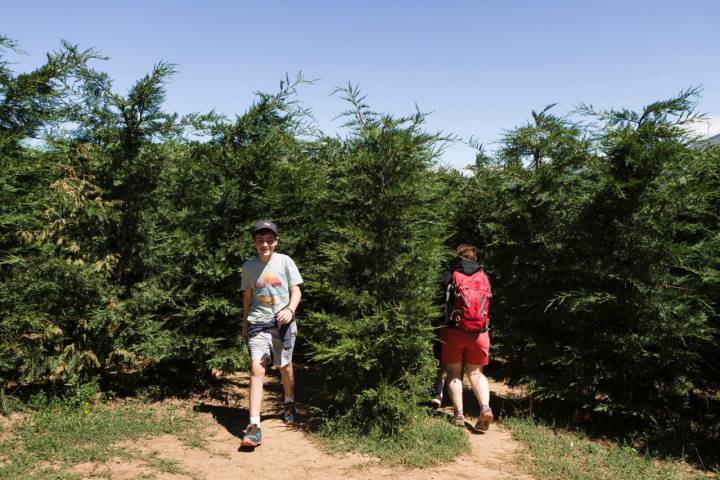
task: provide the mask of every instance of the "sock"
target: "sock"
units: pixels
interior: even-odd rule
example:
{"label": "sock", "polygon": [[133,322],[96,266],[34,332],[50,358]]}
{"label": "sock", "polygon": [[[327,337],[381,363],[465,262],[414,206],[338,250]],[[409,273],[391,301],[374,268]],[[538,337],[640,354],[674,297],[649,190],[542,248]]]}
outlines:
{"label": "sock", "polygon": [[292,403],[294,402],[294,396],[289,396],[291,397],[286,397],[284,401],[285,404]]}
{"label": "sock", "polygon": [[260,416],[251,416],[249,422],[251,424],[260,425]]}
{"label": "sock", "polygon": [[456,410],[455,413],[456,416],[464,416],[463,411],[464,410]]}

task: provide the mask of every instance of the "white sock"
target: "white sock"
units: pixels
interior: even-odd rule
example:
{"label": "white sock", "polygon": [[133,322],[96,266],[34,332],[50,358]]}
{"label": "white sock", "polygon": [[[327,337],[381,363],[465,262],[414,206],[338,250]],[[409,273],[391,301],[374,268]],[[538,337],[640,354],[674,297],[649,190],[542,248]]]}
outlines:
{"label": "white sock", "polygon": [[294,396],[290,396],[285,398],[284,403],[290,403],[294,402]]}
{"label": "white sock", "polygon": [[260,416],[251,416],[249,422],[252,426],[254,424],[256,425],[260,425]]}

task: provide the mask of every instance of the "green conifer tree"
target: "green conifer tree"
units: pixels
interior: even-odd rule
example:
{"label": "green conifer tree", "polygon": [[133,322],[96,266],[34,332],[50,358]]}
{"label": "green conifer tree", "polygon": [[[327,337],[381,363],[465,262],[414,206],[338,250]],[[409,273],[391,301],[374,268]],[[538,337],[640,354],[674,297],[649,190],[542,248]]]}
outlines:
{"label": "green conifer tree", "polygon": [[322,311],[311,312],[309,320],[310,357],[320,365],[328,396],[362,432],[376,428],[387,434],[396,433],[417,411],[417,402],[427,394],[435,364],[431,354],[433,323],[439,312],[435,299],[444,242],[448,227],[447,206],[442,196],[442,186],[433,170],[442,136],[425,132],[422,127],[425,116],[419,112],[413,116],[397,118],[372,112],[355,86],[340,91],[353,108],[346,113],[351,131],[349,137],[326,153],[330,154],[327,196],[324,200],[328,217],[319,223],[319,264],[310,266]]}
{"label": "green conifer tree", "polygon": [[[712,214],[717,193],[717,153],[689,136],[683,125],[697,118],[694,108],[695,89],[668,100],[651,104],[639,112],[624,110],[598,113],[587,107],[582,110],[598,119],[596,127],[578,128],[553,121],[523,127],[506,135],[496,164],[478,165],[472,191],[458,218],[458,229],[481,246],[495,285],[494,310],[496,342],[510,378],[530,385],[535,396],[547,400],[544,413],[567,411],[569,404],[588,419],[595,418],[622,431],[632,428],[655,432],[670,429],[690,435],[692,422],[716,417],[718,408],[698,400],[716,385],[718,328],[716,258],[717,217]],[[551,128],[538,136],[537,129]],[[718,435],[707,428],[705,435]]]}

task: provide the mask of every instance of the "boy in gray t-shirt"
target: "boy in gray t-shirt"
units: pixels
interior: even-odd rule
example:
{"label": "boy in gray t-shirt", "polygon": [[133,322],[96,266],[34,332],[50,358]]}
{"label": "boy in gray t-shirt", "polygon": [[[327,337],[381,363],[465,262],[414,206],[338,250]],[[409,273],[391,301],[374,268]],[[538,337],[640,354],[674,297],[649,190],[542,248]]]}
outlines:
{"label": "boy in gray t-shirt", "polygon": [[247,319],[248,323],[261,323],[272,321],[275,316],[290,304],[290,287],[300,285],[303,281],[293,260],[286,255],[275,252],[266,263],[254,256],[243,264],[241,291],[251,290],[252,294],[252,300]]}
{"label": "boy in gray t-shirt", "polygon": [[277,228],[272,222],[263,220],[256,223],[251,230],[253,241],[257,255],[243,264],[242,281],[244,317],[242,335],[247,341],[251,359],[250,395],[250,419],[249,424],[243,435],[241,447],[255,447],[261,444],[260,413],[262,398],[265,367],[271,359],[280,372],[285,396],[284,423],[291,425],[295,423],[296,415],[294,400],[294,375],[292,361],[292,356],[297,330],[294,315],[301,298],[300,285],[303,280],[293,260],[287,256],[274,251],[278,241]]}

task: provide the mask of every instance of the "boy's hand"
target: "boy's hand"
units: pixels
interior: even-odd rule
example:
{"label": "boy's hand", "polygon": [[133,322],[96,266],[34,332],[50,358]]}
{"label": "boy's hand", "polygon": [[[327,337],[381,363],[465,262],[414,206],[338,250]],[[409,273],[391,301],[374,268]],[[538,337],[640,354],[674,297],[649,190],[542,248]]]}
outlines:
{"label": "boy's hand", "polygon": [[289,308],[284,308],[284,309],[277,313],[277,320],[280,325],[282,325],[288,323],[292,321],[293,315],[293,314]]}

